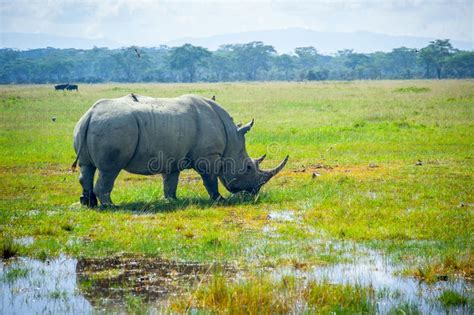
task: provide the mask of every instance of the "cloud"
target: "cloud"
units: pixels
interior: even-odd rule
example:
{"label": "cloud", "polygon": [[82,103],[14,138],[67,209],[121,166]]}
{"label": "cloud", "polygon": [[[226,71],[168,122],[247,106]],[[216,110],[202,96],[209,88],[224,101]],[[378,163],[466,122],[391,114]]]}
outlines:
{"label": "cloud", "polygon": [[325,31],[348,32],[363,30],[396,35],[408,35],[456,39],[473,41],[473,1],[400,0],[396,1],[253,1],[165,1],[127,0],[109,1],[48,0],[44,1],[32,0],[5,1],[0,0],[1,28],[3,32],[22,32],[29,33],[38,32],[75,37],[96,38],[100,37],[129,44],[156,45],[171,40],[184,37],[201,37],[226,33],[296,27],[302,27]]}

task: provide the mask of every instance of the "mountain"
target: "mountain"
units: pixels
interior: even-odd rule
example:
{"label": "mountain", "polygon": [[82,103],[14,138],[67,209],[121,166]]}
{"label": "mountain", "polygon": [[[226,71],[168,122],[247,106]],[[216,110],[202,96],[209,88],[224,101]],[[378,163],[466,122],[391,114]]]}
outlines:
{"label": "mountain", "polygon": [[[320,53],[333,53],[343,49],[354,49],[355,52],[367,53],[378,51],[390,51],[394,48],[405,46],[411,48],[421,48],[426,46],[429,42],[436,38],[431,38],[408,36],[396,36],[363,31],[349,33],[327,32],[317,31],[301,28],[288,28],[288,29],[257,31],[218,35],[199,38],[184,38],[166,43],[169,46],[178,46],[188,43],[195,45],[202,46],[212,50],[217,49],[220,45],[224,44],[245,43],[253,41],[261,41],[266,44],[273,45],[279,53],[285,53],[290,52],[297,47],[314,46]],[[474,42],[469,42],[452,40],[451,43],[456,48],[464,50],[474,50]]]}
{"label": "mountain", "polygon": [[95,46],[100,47],[118,48],[124,46],[122,44],[104,39],[89,39],[54,35],[41,33],[0,33],[0,48],[14,48],[24,50],[29,49],[50,47],[59,48],[66,48],[89,49]]}
{"label": "mountain", "polygon": [[[211,50],[216,50],[219,46],[224,44],[247,43],[253,41],[261,41],[266,44],[273,45],[279,53],[287,53],[293,51],[295,47],[314,46],[320,53],[327,54],[336,52],[343,49],[353,49],[357,52],[368,53],[378,51],[390,51],[394,48],[400,47],[419,48],[425,47],[433,38],[406,36],[397,36],[361,31],[350,33],[324,32],[301,28],[288,28],[288,29],[257,31],[218,35],[198,38],[184,38],[167,42],[167,46],[180,46],[186,43],[205,47]],[[28,49],[49,47],[60,48],[70,48],[87,49],[95,46],[100,47],[116,48],[130,46],[105,39],[90,39],[62,36],[40,33],[36,34],[30,33],[0,33],[0,48]],[[451,40],[452,45],[456,48],[464,50],[474,50],[474,42]],[[144,46],[156,46],[163,43],[153,43]]]}

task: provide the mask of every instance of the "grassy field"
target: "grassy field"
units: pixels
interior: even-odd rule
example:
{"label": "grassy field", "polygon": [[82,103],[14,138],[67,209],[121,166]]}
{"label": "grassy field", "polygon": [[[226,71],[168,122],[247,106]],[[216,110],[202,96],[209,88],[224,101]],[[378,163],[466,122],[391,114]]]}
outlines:
{"label": "grassy field", "polygon": [[[298,269],[343,262],[351,258],[346,255],[347,247],[327,246],[329,242],[349,243],[376,250],[404,266],[402,272],[405,277],[417,277],[427,282],[437,282],[440,276],[474,278],[474,217],[473,173],[474,164],[474,81],[376,81],[370,82],[194,84],[80,85],[79,92],[55,92],[52,86],[0,86],[0,234],[4,251],[44,259],[64,254],[74,257],[106,257],[118,254],[153,257],[175,261],[232,264],[253,274],[267,268],[290,266]],[[130,92],[157,97],[171,97],[191,93],[209,97],[216,95],[217,101],[238,121],[246,122],[255,117],[255,126],[247,135],[247,150],[253,158],[267,152],[263,167],[274,167],[287,153],[291,156],[286,168],[265,186],[257,198],[233,196],[221,189],[228,201],[222,204],[212,204],[197,174],[191,171],[184,172],[178,187],[178,202],[163,201],[161,176],[147,177],[121,173],[111,194],[118,210],[90,210],[77,204],[81,191],[77,176],[68,169],[76,156],[72,147],[72,133],[75,123],[97,99],[123,96]],[[209,310],[239,312],[226,296],[216,297],[217,292],[232,292],[243,299],[251,299],[253,290],[284,286],[286,292],[294,292],[299,285],[273,284],[272,280],[257,278],[258,285],[232,284],[215,277],[193,293],[188,304],[172,304],[179,312],[195,304]],[[349,310],[372,313],[371,293],[360,288],[317,283],[302,290],[308,306],[314,305],[325,312]],[[271,303],[276,296],[268,295],[263,312],[287,312],[290,306]],[[334,298],[318,299],[320,292],[329,292]],[[338,294],[360,300],[337,300]],[[34,242],[15,242],[33,236]]]}

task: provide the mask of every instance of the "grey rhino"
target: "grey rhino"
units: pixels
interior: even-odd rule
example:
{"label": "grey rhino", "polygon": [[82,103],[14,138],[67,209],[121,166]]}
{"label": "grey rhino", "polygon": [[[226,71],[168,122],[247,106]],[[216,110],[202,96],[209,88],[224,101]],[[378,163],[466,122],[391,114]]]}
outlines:
{"label": "grey rhino", "polygon": [[[76,125],[74,131],[74,146],[77,156],[73,164],[73,170],[79,161],[80,171],[79,180],[83,190],[80,200],[82,204],[92,207],[97,206],[97,196],[102,206],[113,205],[110,195],[116,178],[122,169],[131,173],[145,175],[162,174],[165,198],[175,198],[180,171],[191,168],[197,171],[201,176],[207,191],[214,201],[222,198],[218,190],[218,177],[227,190],[233,193],[244,191],[251,193],[258,193],[259,189],[283,168],[287,162],[288,156],[276,168],[266,171],[260,170],[259,165],[266,156],[251,160],[246,151],[244,135],[253,127],[253,120],[245,125],[235,125],[231,116],[213,100],[194,95],[185,95],[175,98],[155,98],[132,94],[120,98],[99,100],[85,113]],[[100,173],[94,186],[93,178],[97,168]]]}

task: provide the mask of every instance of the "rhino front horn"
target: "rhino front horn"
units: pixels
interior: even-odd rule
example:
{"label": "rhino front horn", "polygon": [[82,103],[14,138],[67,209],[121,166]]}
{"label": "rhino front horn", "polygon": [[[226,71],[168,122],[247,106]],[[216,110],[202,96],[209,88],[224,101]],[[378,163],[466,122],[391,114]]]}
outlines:
{"label": "rhino front horn", "polygon": [[274,176],[282,170],[286,164],[288,160],[289,156],[288,154],[283,161],[276,167],[275,168],[268,171],[272,178]]}
{"label": "rhino front horn", "polygon": [[289,156],[287,155],[285,159],[276,167],[275,168],[268,171],[263,171],[262,180],[261,186],[262,185],[266,183],[274,176],[282,170],[286,164],[288,160]]}

